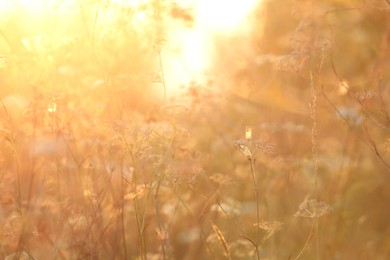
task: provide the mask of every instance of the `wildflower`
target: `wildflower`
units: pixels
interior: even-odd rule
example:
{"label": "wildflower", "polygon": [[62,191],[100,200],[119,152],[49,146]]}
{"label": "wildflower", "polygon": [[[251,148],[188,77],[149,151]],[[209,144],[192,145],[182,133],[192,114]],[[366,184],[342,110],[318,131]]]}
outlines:
{"label": "wildflower", "polygon": [[246,140],[236,140],[238,141],[234,141],[234,145],[249,159],[252,159],[254,154],[252,152],[248,147],[246,143],[247,143]]}
{"label": "wildflower", "polygon": [[[178,188],[182,184],[192,187],[197,183],[199,179],[204,173],[204,169],[196,163],[191,161],[182,161],[176,160],[178,161],[171,161],[164,163],[162,161],[157,162],[155,169],[157,175],[164,185],[170,186],[174,188]],[[153,157],[158,159],[160,157]]]}
{"label": "wildflower", "polygon": [[254,159],[257,152],[260,151],[267,154],[272,155],[276,154],[275,153],[273,144],[268,143],[261,139],[255,140],[253,138],[253,129],[250,127],[246,127],[245,132],[245,139],[243,139],[237,140],[233,142],[236,147],[246,156],[248,160],[250,160]]}
{"label": "wildflower", "polygon": [[99,205],[98,204],[98,196],[92,189],[88,189],[88,188],[83,191],[83,197],[90,203],[95,206]]}
{"label": "wildflower", "polygon": [[302,69],[306,63],[309,57],[309,52],[306,50],[296,50],[286,55],[282,56],[277,59],[275,63],[276,67],[277,70],[289,72],[292,71],[298,71]]}
{"label": "wildflower", "polygon": [[86,216],[82,214],[72,214],[68,219],[68,224],[72,227],[73,231],[81,231],[81,232],[86,230],[88,226],[88,220]]}
{"label": "wildflower", "polygon": [[49,103],[48,108],[47,110],[49,114],[54,113],[56,112],[57,108],[57,104],[54,100],[53,102]]}
{"label": "wildflower", "polygon": [[[273,231],[271,232],[277,231],[282,229],[283,223],[278,221],[274,221],[270,222],[266,221],[263,221],[258,224],[259,228],[260,228],[267,231]],[[256,223],[255,225],[257,225]]]}
{"label": "wildflower", "polygon": [[232,181],[231,177],[224,175],[220,173],[216,173],[218,174],[215,174],[209,177],[209,179],[215,183],[220,185],[224,185],[228,184]]}
{"label": "wildflower", "polygon": [[195,185],[198,181],[199,177],[204,174],[204,172],[203,168],[199,167],[192,167],[191,173],[187,179],[187,184],[191,186]]}
{"label": "wildflower", "polygon": [[124,196],[124,199],[127,200],[131,200],[136,198],[140,198],[144,195],[147,190],[147,187],[143,185],[135,185],[137,186],[133,186],[130,192]]}
{"label": "wildflower", "polygon": [[254,224],[259,226],[258,227],[266,231],[267,232],[263,239],[263,241],[267,240],[269,238],[277,231],[281,230],[283,225],[283,223],[278,221],[274,221],[270,222],[266,221],[263,221],[259,223],[257,224],[258,223]]}
{"label": "wildflower", "polygon": [[63,97],[59,95],[55,95],[57,96],[51,96],[47,101],[47,112],[50,114],[54,114],[58,109],[58,101],[60,101]]}
{"label": "wildflower", "polygon": [[379,93],[375,91],[370,91],[371,90],[367,91],[360,91],[354,94],[354,97],[360,101],[361,102],[371,99],[372,99],[379,96]]}
{"label": "wildflower", "polygon": [[263,140],[253,140],[249,139],[241,140],[243,139],[234,141],[234,145],[250,160],[254,158],[258,151],[271,155],[274,155],[275,153],[274,149],[274,145],[266,142]]}
{"label": "wildflower", "polygon": [[320,201],[318,201],[315,199],[311,199],[301,203],[297,212],[296,212],[294,216],[298,217],[318,218],[327,214],[328,214],[333,211],[333,208],[329,205],[324,202]]}

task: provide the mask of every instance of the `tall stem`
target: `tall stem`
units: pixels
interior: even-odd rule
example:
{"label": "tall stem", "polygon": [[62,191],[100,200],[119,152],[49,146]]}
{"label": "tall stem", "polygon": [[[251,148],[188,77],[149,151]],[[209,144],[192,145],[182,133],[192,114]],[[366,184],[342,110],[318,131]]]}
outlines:
{"label": "tall stem", "polygon": [[125,208],[124,195],[124,188],[125,190],[124,182],[124,178],[122,175],[121,182],[121,193],[122,191],[121,198],[121,217],[122,233],[123,247],[125,259],[127,259],[127,248],[126,237],[126,233],[125,226],[126,228],[125,221],[125,217],[124,212]]}
{"label": "tall stem", "polygon": [[[313,74],[310,70],[310,81],[311,91],[312,101],[310,105],[311,118],[313,122],[312,131],[312,153],[314,169],[314,189],[315,199],[318,200],[318,160],[317,139],[317,127],[316,108],[317,94],[316,96],[314,82]],[[315,221],[316,235],[316,256],[317,260],[319,259],[319,228],[318,219],[317,217]]]}
{"label": "tall stem", "polygon": [[17,185],[16,183],[18,209],[19,209],[21,215],[23,214],[22,207],[21,189],[20,182],[20,165],[19,158],[17,152],[16,146],[15,133],[13,128],[11,119],[7,109],[1,98],[0,97],[0,102],[6,115],[6,116],[8,123],[10,132],[9,136],[6,136],[6,138],[11,144],[11,145],[13,156],[15,160],[16,167]]}
{"label": "tall stem", "polygon": [[260,223],[259,208],[259,197],[257,180],[255,174],[255,159],[251,158],[249,158],[250,165],[251,169],[251,173],[253,182],[256,200],[256,216],[257,222],[256,227],[257,231],[256,238],[256,247],[257,259],[260,259],[258,251],[258,247],[260,239],[260,229],[259,227]]}
{"label": "tall stem", "polygon": [[161,49],[158,54],[160,70],[161,70],[162,83],[163,87],[164,97],[164,104],[166,104],[167,96],[167,91],[165,79],[164,69],[162,61],[162,58]]}
{"label": "tall stem", "polygon": [[316,259],[318,260],[320,259],[319,254],[319,220],[317,217],[315,220],[316,224],[315,222],[316,226]]}
{"label": "tall stem", "polygon": [[318,199],[318,161],[317,140],[317,125],[316,110],[317,96],[315,92],[314,81],[313,75],[311,71],[310,74],[310,81],[311,91],[312,101],[310,105],[310,109],[311,117],[313,123],[312,128],[312,154],[314,169],[314,189],[315,199]]}

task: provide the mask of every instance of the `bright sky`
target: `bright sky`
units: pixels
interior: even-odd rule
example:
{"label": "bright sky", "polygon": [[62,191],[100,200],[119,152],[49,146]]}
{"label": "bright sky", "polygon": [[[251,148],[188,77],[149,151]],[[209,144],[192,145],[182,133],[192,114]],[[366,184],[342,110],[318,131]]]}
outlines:
{"label": "bright sky", "polygon": [[180,28],[171,32],[168,49],[165,53],[164,59],[164,63],[166,70],[166,79],[168,87],[175,90],[180,85],[184,83],[188,83],[196,79],[196,81],[207,81],[208,74],[211,70],[213,63],[214,40],[217,35],[232,35],[240,30],[243,30],[248,21],[248,17],[261,0],[195,0],[193,3],[195,14],[195,24],[193,28]]}
{"label": "bright sky", "polygon": [[[184,6],[190,6],[194,13],[194,26],[189,28],[183,26],[172,29],[168,36],[167,43],[164,47],[163,52],[163,61],[166,83],[169,92],[175,92],[180,85],[189,83],[193,80],[202,82],[202,78],[207,78],[207,74],[213,66],[213,62],[214,40],[217,35],[232,35],[240,30],[244,30],[250,13],[263,0],[182,0],[177,2]],[[78,0],[0,0],[0,13],[11,12],[20,8],[27,10],[34,14],[41,15],[47,13],[47,9],[56,6],[60,9],[70,5],[78,6]],[[152,0],[109,0],[114,4],[130,6],[136,7],[149,2]],[[141,17],[135,18],[142,19]]]}

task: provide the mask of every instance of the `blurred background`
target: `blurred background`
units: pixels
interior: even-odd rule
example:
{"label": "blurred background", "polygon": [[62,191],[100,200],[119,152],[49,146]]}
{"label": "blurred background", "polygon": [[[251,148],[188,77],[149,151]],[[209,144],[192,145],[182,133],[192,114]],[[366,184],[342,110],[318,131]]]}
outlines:
{"label": "blurred background", "polygon": [[336,259],[387,259],[390,254],[389,200],[390,196],[390,3],[385,0],[324,0],[278,1],[264,0],[226,1],[120,0],[56,0],[12,1],[2,0],[0,4],[0,246],[0,258],[11,259]]}

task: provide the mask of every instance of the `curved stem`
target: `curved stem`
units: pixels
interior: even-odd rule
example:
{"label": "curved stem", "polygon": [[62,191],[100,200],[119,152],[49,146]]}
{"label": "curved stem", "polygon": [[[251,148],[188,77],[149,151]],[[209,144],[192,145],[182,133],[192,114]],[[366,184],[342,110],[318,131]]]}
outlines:
{"label": "curved stem", "polygon": [[[300,257],[303,253],[307,247],[310,241],[313,236],[313,232],[315,221],[314,219],[313,222],[313,223],[311,227],[309,235],[304,246],[298,255],[294,260],[296,260],[300,258]],[[318,224],[318,221],[317,222]]]}

